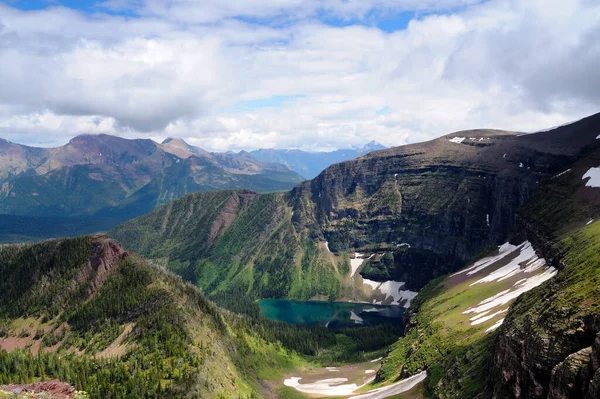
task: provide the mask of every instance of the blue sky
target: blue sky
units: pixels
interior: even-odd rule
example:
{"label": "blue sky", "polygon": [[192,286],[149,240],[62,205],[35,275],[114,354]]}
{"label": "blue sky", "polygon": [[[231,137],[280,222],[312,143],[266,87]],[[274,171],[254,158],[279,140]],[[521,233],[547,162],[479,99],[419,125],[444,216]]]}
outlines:
{"label": "blue sky", "polygon": [[23,10],[39,10],[54,6],[62,6],[79,10],[86,12],[93,12],[98,10],[97,4],[98,2],[94,0],[63,0],[59,1],[39,0],[3,0],[4,3]]}
{"label": "blue sky", "polygon": [[0,0],[0,136],[15,142],[34,145],[58,145],[81,133],[106,133],[129,137],[179,137],[208,150],[235,150],[271,147],[323,150],[361,146],[372,140],[391,146],[431,139],[457,130],[481,127],[533,131],[577,119],[600,110],[600,41],[594,40],[600,33],[600,3],[580,0],[237,0],[78,0]]}
{"label": "blue sky", "polygon": [[[363,25],[376,27],[386,32],[392,32],[405,29],[410,21],[417,15],[416,11],[410,11],[394,12],[390,10],[386,12],[378,12],[372,11],[361,17],[349,17],[340,16],[321,10],[317,10],[317,18],[324,23],[332,26],[339,27],[358,25]],[[140,16],[136,13],[126,9],[115,9],[105,6],[102,1],[92,0],[0,0],[0,1],[18,9],[31,11],[34,10],[41,10],[51,7],[61,6],[91,14],[96,13],[104,13],[129,17],[138,17]],[[281,23],[279,18],[254,18],[247,16],[235,16],[240,20],[261,25],[276,26]],[[289,23],[286,18],[285,23]]]}

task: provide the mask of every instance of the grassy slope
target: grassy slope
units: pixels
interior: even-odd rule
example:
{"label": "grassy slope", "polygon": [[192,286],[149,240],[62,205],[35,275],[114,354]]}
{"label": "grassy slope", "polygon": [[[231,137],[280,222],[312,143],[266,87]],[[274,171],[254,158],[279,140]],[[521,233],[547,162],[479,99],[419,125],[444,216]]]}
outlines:
{"label": "grassy slope", "polygon": [[600,312],[600,222],[595,222],[567,236],[560,243],[565,253],[563,260],[566,267],[557,277],[552,280],[541,290],[537,290],[522,296],[514,306],[510,315],[507,319],[507,325],[523,323],[526,318],[534,316],[539,322],[534,325],[547,332],[566,326],[568,320],[575,320],[589,314],[594,314]]}
{"label": "grassy slope", "polygon": [[[472,315],[461,314],[464,310],[506,288],[500,283],[480,284],[474,288],[469,285],[479,277],[474,277],[451,287],[443,278],[432,282],[422,290],[413,305],[413,309],[419,309],[407,334],[393,345],[378,374],[378,382],[389,381],[413,375],[425,369],[429,370],[429,377],[426,381],[426,392],[431,395],[445,372],[448,360],[475,348],[484,349],[489,342],[489,336],[485,332],[499,317],[473,327],[468,320]],[[468,368],[460,370],[464,390],[460,393],[466,397],[483,389],[483,380],[479,381],[482,357],[476,354]]]}

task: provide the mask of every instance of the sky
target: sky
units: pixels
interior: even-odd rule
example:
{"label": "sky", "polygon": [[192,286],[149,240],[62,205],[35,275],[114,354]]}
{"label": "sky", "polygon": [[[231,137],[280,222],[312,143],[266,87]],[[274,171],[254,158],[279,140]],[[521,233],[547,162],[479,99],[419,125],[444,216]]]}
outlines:
{"label": "sky", "polygon": [[600,1],[587,0],[161,0],[0,0],[0,137],[18,143],[40,146],[62,145],[75,135],[105,133],[131,138],[150,138],[159,141],[167,137],[178,137],[208,150],[219,151],[264,148],[297,148],[316,151],[361,146],[372,140],[391,146],[429,140],[461,129],[492,128],[530,132],[562,124],[600,111]]}

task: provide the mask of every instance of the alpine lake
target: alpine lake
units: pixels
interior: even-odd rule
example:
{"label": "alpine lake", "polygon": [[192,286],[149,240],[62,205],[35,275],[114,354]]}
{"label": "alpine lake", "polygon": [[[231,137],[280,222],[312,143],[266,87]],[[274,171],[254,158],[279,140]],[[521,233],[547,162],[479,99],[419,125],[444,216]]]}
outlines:
{"label": "alpine lake", "polygon": [[403,325],[404,308],[397,306],[387,306],[356,302],[297,301],[280,299],[265,299],[258,302],[262,316],[275,320],[291,324],[309,326],[324,326],[330,328],[339,328],[378,325],[388,323]]}

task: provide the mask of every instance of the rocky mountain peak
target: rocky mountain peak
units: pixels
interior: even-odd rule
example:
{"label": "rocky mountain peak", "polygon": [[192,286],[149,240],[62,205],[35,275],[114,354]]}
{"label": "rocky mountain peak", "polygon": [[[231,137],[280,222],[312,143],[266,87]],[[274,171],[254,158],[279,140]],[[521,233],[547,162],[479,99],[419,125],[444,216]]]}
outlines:
{"label": "rocky mountain peak", "polygon": [[379,143],[374,140],[372,140],[363,146],[360,150],[366,153],[367,152],[379,150],[387,148],[383,145]]}
{"label": "rocky mountain peak", "polygon": [[201,157],[212,158],[212,154],[205,150],[195,146],[189,144],[184,140],[180,138],[175,138],[169,137],[162,142],[159,146],[166,152],[170,153],[184,159],[186,159],[192,156],[197,156]]}

